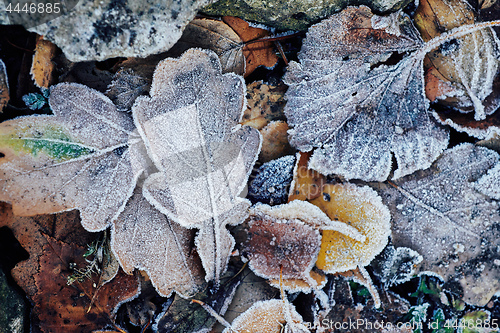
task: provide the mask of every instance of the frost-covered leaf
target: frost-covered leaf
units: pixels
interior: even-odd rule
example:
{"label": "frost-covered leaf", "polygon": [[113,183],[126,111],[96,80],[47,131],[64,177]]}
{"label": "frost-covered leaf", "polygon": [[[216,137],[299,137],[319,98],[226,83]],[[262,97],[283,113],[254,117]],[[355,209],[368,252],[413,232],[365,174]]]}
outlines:
{"label": "frost-covered leaf", "polygon": [[[492,28],[476,31],[454,40],[431,52],[426,56],[425,67],[427,73],[432,72],[434,76],[449,87],[438,97],[439,103],[455,107],[461,112],[475,112],[474,120],[484,120],[486,116],[494,112],[500,104],[500,92],[493,90],[494,79],[500,64],[500,41]],[[467,1],[463,0],[450,1],[442,0],[435,0],[431,1],[421,1],[415,15],[415,25],[421,31],[423,39],[426,41],[440,35],[444,32],[465,24],[473,24],[475,19],[474,11]]]}
{"label": "frost-covered leaf", "polygon": [[21,97],[26,106],[31,110],[39,110],[45,107],[48,103],[48,97],[50,93],[49,89],[42,88],[40,93],[30,93]]}
{"label": "frost-covered leaf", "polygon": [[248,195],[251,199],[268,204],[281,204],[287,201],[290,184],[292,181],[292,173],[295,161],[295,156],[290,155],[265,163],[259,167],[255,176],[249,184]]}
{"label": "frost-covered leaf", "polygon": [[272,299],[274,300],[256,302],[253,306],[243,313],[233,321],[230,328],[226,328],[223,333],[241,332],[242,333],[258,332],[275,333],[285,332],[298,333],[310,332],[303,324],[303,319],[292,304],[285,300]]}
{"label": "frost-covered leaf", "polygon": [[409,281],[415,274],[415,268],[422,262],[423,258],[419,253],[409,248],[403,247],[395,247],[389,244],[370,264],[374,272],[385,286],[388,287]]}
{"label": "frost-covered leaf", "polygon": [[8,103],[10,98],[9,91],[8,81],[6,68],[4,63],[0,58],[0,112],[3,112],[2,111]]}
{"label": "frost-covered leaf", "polygon": [[489,170],[488,169],[488,173],[475,182],[475,188],[482,193],[490,197],[500,200],[500,162],[493,168]]}
{"label": "frost-covered leaf", "polygon": [[380,253],[387,243],[390,232],[390,221],[391,217],[389,211],[375,191],[367,187],[361,187],[351,184],[328,184],[323,187],[323,195],[310,201],[327,214],[329,218],[339,223],[343,223],[366,237],[364,240],[357,240],[335,230],[323,230],[322,243],[316,266],[327,273],[343,272],[368,265],[375,256]]}
{"label": "frost-covered leaf", "polygon": [[348,179],[354,178],[366,180],[386,180],[391,170],[393,153],[398,163],[398,168],[394,173],[394,178],[398,178],[429,166],[447,146],[448,134],[446,130],[438,126],[428,113],[428,102],[425,98],[423,80],[422,51],[405,57],[395,65],[383,64],[394,52],[405,52],[420,48],[424,45],[408,17],[396,13],[384,18],[372,14],[367,7],[362,6],[358,8],[350,7],[310,28],[299,55],[300,63],[292,62],[284,79],[290,87],[286,96],[289,100],[284,110],[292,130],[289,131],[291,144],[302,151],[308,151],[317,146],[308,166],[324,174],[339,174]]}
{"label": "frost-covered leaf", "polygon": [[119,111],[130,111],[135,99],[139,96],[147,92],[151,82],[142,76],[135,73],[133,69],[129,68],[124,68],[116,73],[106,92],[107,96],[114,102]]}
{"label": "frost-covered leaf", "polygon": [[172,221],[153,207],[142,195],[142,188],[138,187],[135,191],[124,210],[113,224],[112,233],[112,248],[125,272],[130,273],[136,268],[146,271],[153,284],[159,293],[164,296],[170,296],[173,290],[186,297],[191,296],[202,286],[202,268],[198,258],[191,247],[194,237],[193,231],[187,229]]}
{"label": "frost-covered leaf", "polygon": [[313,266],[317,263],[318,255],[322,241],[319,231],[326,232],[335,232],[362,242],[366,238],[354,228],[342,222],[332,220],[322,211],[311,203],[304,201],[296,200],[286,204],[277,206],[257,205],[252,208],[247,239],[243,253],[249,260],[249,266],[259,276],[269,279],[273,286],[280,287],[280,276],[284,279],[283,288],[292,292],[300,291],[309,292],[313,289],[321,289],[326,281],[324,274],[312,271]]}
{"label": "frost-covered leaf", "polygon": [[259,206],[257,206],[251,215],[249,224],[248,237],[242,254],[249,259],[249,266],[256,275],[269,279],[279,279],[281,275],[283,279],[300,279],[309,282],[309,289],[317,286],[310,276],[310,271],[314,267],[321,244],[321,236],[319,231],[297,219],[287,219],[281,220],[269,215],[267,215],[259,211]]}
{"label": "frost-covered leaf", "polygon": [[234,244],[234,239],[226,228],[228,224],[239,224],[247,215],[248,201],[238,196],[245,186],[260,149],[260,136],[257,130],[246,126],[238,126],[245,104],[245,86],[242,78],[232,73],[222,75],[219,59],[214,52],[196,49],[190,49],[180,59],[167,59],[159,63],[155,72],[149,97],[138,97],[132,109],[134,118],[149,155],[159,171],[151,175],[144,181],[143,196],[157,209],[184,227],[199,229],[195,243],[206,273],[206,280],[218,280],[226,265]]}
{"label": "frost-covered leaf", "polygon": [[390,209],[393,217],[392,230],[392,239],[395,246],[405,246],[417,251],[423,256],[424,260],[420,268],[421,271],[431,271],[440,275],[447,281],[458,281],[464,290],[464,300],[475,305],[484,305],[496,291],[500,289],[500,272],[494,263],[500,256],[497,250],[500,245],[499,227],[500,223],[500,203],[475,190],[479,180],[499,162],[499,154],[484,147],[477,147],[471,144],[462,144],[446,151],[429,169],[408,176],[389,185],[381,185],[379,192]]}
{"label": "frost-covered leaf", "polygon": [[79,208],[83,226],[90,231],[103,230],[117,217],[132,193],[137,178],[144,168],[141,161],[131,158],[130,150],[134,150],[140,141],[140,136],[133,134],[134,124],[129,115],[118,112],[112,102],[99,92],[79,84],[60,84],[52,88],[49,103],[55,115],[23,117],[0,123],[0,150],[4,156],[0,160],[0,200],[12,202],[14,214],[25,216],[58,212]]}

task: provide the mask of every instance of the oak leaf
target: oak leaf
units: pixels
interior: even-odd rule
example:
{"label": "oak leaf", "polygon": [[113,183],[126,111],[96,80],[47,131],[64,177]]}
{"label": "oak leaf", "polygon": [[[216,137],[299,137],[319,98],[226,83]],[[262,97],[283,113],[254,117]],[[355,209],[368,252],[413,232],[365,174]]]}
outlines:
{"label": "oak leaf", "polygon": [[499,202],[476,190],[482,179],[498,167],[499,155],[495,152],[483,147],[477,147],[471,144],[462,144],[444,152],[442,156],[428,169],[403,178],[387,185],[378,185],[384,202],[389,208],[393,217],[392,228],[392,239],[395,246],[404,246],[419,252],[424,258],[420,271],[431,271],[441,276],[447,281],[458,280],[464,291],[464,300],[472,304],[483,306],[500,287],[499,272],[493,261],[500,259],[497,249],[500,245],[498,227],[500,221]]}
{"label": "oak leaf", "polygon": [[438,125],[427,111],[429,104],[424,93],[422,60],[425,52],[421,51],[405,56],[395,65],[383,64],[392,54],[422,49],[423,43],[408,17],[395,13],[386,17],[374,16],[367,7],[362,6],[358,8],[350,7],[310,28],[299,55],[300,63],[291,62],[284,80],[290,87],[286,95],[288,101],[285,110],[290,127],[290,143],[303,152],[318,146],[310,160],[309,167],[323,174],[339,174],[348,179],[376,180],[381,181],[387,179],[391,170],[393,152],[399,167],[394,173],[394,178],[398,178],[429,166],[447,146],[449,133]]}
{"label": "oak leaf", "polygon": [[232,73],[222,74],[219,59],[214,52],[197,49],[187,50],[180,59],[167,59],[159,63],[154,75],[149,97],[142,96],[137,99],[132,109],[133,116],[148,153],[158,171],[148,176],[143,185],[143,195],[153,206],[172,220],[187,228],[199,228],[195,243],[206,274],[205,279],[217,281],[226,266],[235,241],[225,226],[241,223],[248,213],[249,201],[238,196],[244,187],[260,150],[261,141],[259,132],[252,128],[238,125],[245,106],[245,85],[242,78]]}

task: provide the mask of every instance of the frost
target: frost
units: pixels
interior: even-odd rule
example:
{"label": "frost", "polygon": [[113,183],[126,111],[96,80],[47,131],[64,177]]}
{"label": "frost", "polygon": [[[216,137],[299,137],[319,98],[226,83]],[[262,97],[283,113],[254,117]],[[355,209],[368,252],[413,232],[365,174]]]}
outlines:
{"label": "frost", "polygon": [[279,220],[275,218],[261,214],[251,216],[249,225],[248,236],[243,254],[249,259],[249,265],[253,272],[257,275],[267,279],[279,279],[281,275],[283,279],[298,279],[303,280],[312,287],[317,287],[316,283],[310,276],[310,272],[316,262],[321,243],[321,236],[319,231],[297,219],[291,220]]}
{"label": "frost", "polygon": [[375,273],[386,287],[389,287],[409,281],[415,274],[415,268],[422,262],[423,258],[419,253],[409,248],[401,247],[396,248],[392,245],[388,245],[381,254],[374,259],[370,265],[373,269]]}
{"label": "frost", "polygon": [[249,201],[238,196],[243,189],[259,153],[261,141],[259,132],[252,128],[238,125],[245,107],[245,85],[241,77],[231,73],[222,75],[219,59],[215,53],[191,48],[178,59],[167,59],[159,63],[155,71],[149,97],[142,96],[137,99],[132,109],[133,116],[148,153],[158,171],[147,178],[143,186],[144,197],[157,209],[184,227],[200,229],[194,241],[206,273],[206,280],[218,280],[225,268],[234,244],[234,239],[226,228],[227,224],[239,224],[247,215],[247,209],[250,205]]}
{"label": "frost", "polygon": [[311,203],[317,206],[327,214],[329,218],[357,230],[365,239],[356,239],[334,230],[324,230],[321,248],[316,266],[327,273],[343,272],[368,265],[375,256],[380,253],[387,243],[390,232],[390,215],[389,211],[375,191],[367,187],[361,187],[351,184],[340,184],[332,185],[324,185],[323,191],[324,195],[312,200]]}
{"label": "frost", "polygon": [[391,151],[399,164],[393,178],[398,178],[429,166],[448,145],[448,133],[431,118],[427,110],[429,102],[425,99],[423,80],[423,54],[419,52],[406,56],[396,65],[383,65],[393,52],[403,52],[422,48],[423,43],[407,17],[400,15],[398,19],[399,35],[394,32],[394,24],[380,22],[376,25],[390,30],[372,28],[373,16],[368,8],[362,6],[358,8],[351,7],[310,28],[299,55],[300,63],[291,62],[284,80],[290,87],[286,96],[288,100],[285,110],[290,127],[290,143],[304,152],[318,146],[311,159],[309,166],[323,174],[339,174],[348,179],[352,178],[382,181],[388,178],[391,168]]}
{"label": "frost", "polygon": [[500,200],[500,162],[495,167],[489,170],[488,173],[475,182],[475,188],[482,193],[490,197]]}
{"label": "frost", "polygon": [[259,301],[234,320],[230,327],[225,329],[222,333],[243,332],[257,332],[276,333],[285,332],[304,333],[309,331],[303,324],[303,319],[297,312],[292,304],[285,300],[274,299],[266,301]]}
{"label": "frost", "polygon": [[[394,246],[405,246],[417,251],[423,256],[424,260],[421,266],[420,271],[430,271],[443,277],[446,281],[457,279],[465,290],[465,300],[473,304],[486,304],[491,296],[500,288],[499,271],[493,265],[494,259],[500,258],[500,254],[495,250],[500,244],[498,228],[500,222],[499,203],[476,190],[476,182],[498,163],[499,155],[491,150],[469,144],[462,144],[444,152],[442,156],[428,169],[403,178],[388,185],[381,185],[379,192],[393,214],[392,235]],[[401,205],[402,209],[398,209],[397,205]]]}
{"label": "frost", "polygon": [[194,238],[194,233],[171,221],[147,202],[142,195],[142,188],[138,187],[124,210],[113,224],[112,231],[112,248],[124,271],[131,274],[135,267],[146,271],[157,291],[162,295],[169,297],[174,290],[185,297],[192,296],[202,284],[202,268],[198,258],[192,253],[191,245]]}
{"label": "frost", "polygon": [[106,229],[123,209],[135,186],[136,180],[142,172],[144,165],[130,159],[130,152],[140,141],[140,137],[133,133],[134,125],[130,116],[119,112],[110,100],[99,92],[81,85],[63,83],[52,88],[49,103],[55,115],[23,117],[0,123],[0,150],[5,156],[0,161],[0,201],[11,201],[15,215],[26,216],[59,212],[79,208],[83,226],[91,232]]}
{"label": "frost", "polygon": [[259,201],[271,204],[281,204],[287,202],[289,188],[292,181],[292,173],[295,162],[295,157],[291,155],[279,158],[263,164],[258,170],[256,176],[250,182],[248,195],[249,197]]}

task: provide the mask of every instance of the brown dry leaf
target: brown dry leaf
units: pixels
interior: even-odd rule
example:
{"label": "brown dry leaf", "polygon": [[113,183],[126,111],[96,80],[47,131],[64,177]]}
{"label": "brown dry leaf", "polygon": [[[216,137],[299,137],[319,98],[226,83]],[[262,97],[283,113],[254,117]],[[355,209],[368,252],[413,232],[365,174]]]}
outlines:
{"label": "brown dry leaf", "polygon": [[87,332],[97,329],[102,329],[109,325],[113,326],[117,307],[123,302],[136,296],[139,291],[138,277],[125,275],[122,271],[112,281],[97,289],[92,285],[97,285],[99,277],[94,275],[92,279],[87,279],[82,282],[75,282],[71,285],[67,285],[67,277],[72,274],[69,264],[76,264],[78,269],[88,265],[84,258],[85,248],[59,241],[47,236],[47,243],[42,247],[43,254],[40,258],[40,271],[34,276],[38,292],[32,297],[35,304],[33,311],[38,316],[40,328],[44,332],[59,332],[63,326],[65,332]]}
{"label": "brown dry leaf", "polygon": [[428,169],[403,178],[393,183],[376,185],[384,201],[388,206],[393,217],[392,230],[392,239],[395,246],[403,246],[413,249],[422,255],[424,259],[420,267],[420,271],[431,271],[443,277],[445,281],[458,282],[464,290],[464,301],[483,307],[500,288],[500,272],[494,262],[500,259],[500,254],[497,250],[500,245],[500,236],[498,226],[500,222],[500,203],[482,193],[488,190],[487,181],[491,171],[498,170],[500,157],[497,152],[465,143],[448,150]]}
{"label": "brown dry leaf", "polygon": [[268,67],[274,66],[278,59],[274,51],[274,46],[273,42],[263,42],[251,43],[247,45],[245,43],[261,38],[269,36],[269,32],[263,29],[250,27],[248,23],[239,18],[226,16],[219,20],[202,18],[193,20],[187,25],[181,38],[175,46],[176,52],[181,52],[193,47],[199,47],[212,50],[219,56],[222,66],[223,73],[232,72],[242,75],[247,76],[253,72],[258,66],[262,65]]}
{"label": "brown dry leaf", "polygon": [[29,259],[18,263],[12,271],[12,274],[18,285],[25,290],[30,298],[38,291],[34,279],[35,274],[39,271],[39,258],[42,254],[42,248],[48,242],[42,234],[46,234],[63,241],[81,246],[85,246],[90,243],[95,239],[95,235],[85,231],[81,225],[77,211],[64,212],[56,215],[39,215],[31,217],[23,217],[15,216],[12,211],[12,207],[6,203],[0,202],[0,227],[6,226],[11,229],[14,235],[21,245],[25,249],[29,252]]}
{"label": "brown dry leaf", "polygon": [[245,77],[252,73],[258,66],[272,67],[277,63],[278,58],[274,50],[274,46],[273,42],[267,41],[263,41],[252,43],[250,42],[269,36],[269,31],[259,28],[251,27],[248,22],[236,17],[229,16],[225,16],[221,19],[234,30],[245,44],[243,48],[243,53],[246,60]]}
{"label": "brown dry leaf", "polygon": [[[10,228],[19,242],[29,253],[29,259],[18,263],[12,271],[13,276],[19,286],[24,290],[35,305],[32,320],[35,325],[41,325],[41,329],[45,332],[57,332],[57,327],[65,327],[65,332],[87,332],[91,329],[100,329],[111,323],[113,309],[117,304],[115,300],[122,301],[136,294],[138,284],[136,278],[121,273],[111,282],[99,289],[94,300],[94,309],[87,315],[87,310],[94,295],[95,289],[92,284],[98,284],[101,277],[95,274],[83,284],[85,288],[81,289],[76,281],[71,287],[67,285],[67,277],[73,273],[69,269],[69,260],[78,264],[79,269],[88,265],[82,256],[88,245],[95,239],[95,235],[84,230],[80,223],[77,210],[53,215],[40,215],[32,217],[20,217],[13,215],[10,205],[0,202],[0,227],[6,226]],[[57,316],[47,310],[50,309],[56,310]],[[70,320],[69,324],[64,324],[64,319]],[[79,323],[92,326],[83,326],[79,328]],[[63,251],[66,256],[61,262]],[[114,298],[109,301],[108,295]]]}
{"label": "brown dry leaf", "polygon": [[54,83],[55,79],[54,74],[55,68],[55,64],[51,61],[55,56],[57,48],[56,45],[47,40],[44,39],[43,36],[38,36],[36,43],[35,51],[31,68],[30,73],[34,82],[37,87],[42,88],[47,88]]}
{"label": "brown dry leaf", "polygon": [[0,58],[0,112],[3,112],[2,111],[8,103],[10,99],[9,90],[8,80],[6,68],[4,63]]}
{"label": "brown dry leaf", "polygon": [[[493,82],[500,64],[500,42],[492,29],[482,29],[452,41],[427,55],[424,62],[425,68],[431,70],[437,78],[452,89],[439,90],[429,96],[436,95],[439,103],[455,107],[462,112],[474,112],[475,121],[483,120],[497,109],[500,104],[500,92],[493,89]],[[444,32],[463,25],[475,23],[474,10],[466,0],[424,0],[419,2],[419,6],[415,14],[415,24],[422,34],[423,40],[427,41],[440,35]]]}
{"label": "brown dry leaf", "polygon": [[[416,30],[407,16],[397,12],[384,17],[373,15],[368,6],[350,7],[310,28],[299,55],[300,63],[291,62],[283,81],[290,86],[286,95],[288,101],[284,110],[288,120],[291,145],[302,151],[309,151],[317,146],[309,162],[309,167],[323,174],[337,174],[349,179],[355,179],[384,181],[389,176],[392,166],[392,153],[396,159],[398,168],[394,172],[394,178],[398,178],[429,166],[448,145],[448,132],[437,124],[428,111],[428,103],[424,93],[422,64],[426,49]],[[395,65],[386,65],[386,60],[395,52],[401,52],[419,50],[405,57]]]}
{"label": "brown dry leaf", "polygon": [[294,150],[290,145],[288,141],[288,126],[286,122],[282,121],[272,121],[259,131],[262,136],[262,146],[261,151],[259,155],[259,160],[264,163],[269,161],[274,160],[286,155],[292,154]]}
{"label": "brown dry leaf", "polygon": [[295,200],[312,200],[322,195],[323,186],[326,182],[326,177],[318,172],[308,168],[308,161],[312,154],[311,152],[304,153],[300,152],[297,155],[297,161],[294,170],[290,193],[288,200],[289,202]]}

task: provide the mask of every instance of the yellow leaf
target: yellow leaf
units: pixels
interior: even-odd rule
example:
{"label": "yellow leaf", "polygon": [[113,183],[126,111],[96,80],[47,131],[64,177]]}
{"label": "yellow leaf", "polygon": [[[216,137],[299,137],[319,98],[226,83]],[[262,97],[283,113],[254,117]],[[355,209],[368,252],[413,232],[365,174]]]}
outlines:
{"label": "yellow leaf", "polygon": [[357,241],[337,231],[331,230],[323,230],[322,242],[316,265],[320,269],[327,273],[341,272],[354,269],[358,266],[366,266],[386,246],[390,232],[390,215],[389,211],[375,191],[367,187],[361,187],[351,184],[328,184],[323,187],[323,194],[310,202],[317,206],[327,214],[329,218],[343,222],[353,227],[366,237],[364,242]]}

